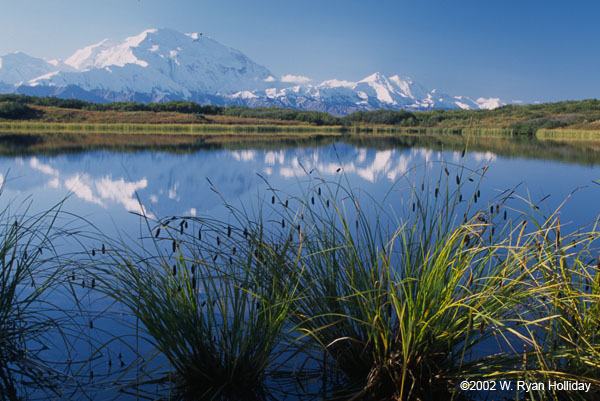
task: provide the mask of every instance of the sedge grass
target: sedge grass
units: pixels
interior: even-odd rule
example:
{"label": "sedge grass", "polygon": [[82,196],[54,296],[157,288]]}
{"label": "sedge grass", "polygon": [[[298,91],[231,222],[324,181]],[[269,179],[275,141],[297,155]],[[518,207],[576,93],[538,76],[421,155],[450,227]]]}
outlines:
{"label": "sedge grass", "polygon": [[61,205],[39,214],[32,214],[27,203],[15,206],[10,201],[0,213],[0,400],[9,400],[28,399],[31,394],[51,396],[60,393],[60,386],[68,378],[66,372],[56,366],[56,362],[49,359],[47,352],[63,348],[68,342],[67,333],[69,322],[57,307],[52,304],[49,296],[56,288],[62,268],[59,257],[53,244],[60,232],[54,227]]}
{"label": "sedge grass", "polygon": [[[561,242],[555,213],[539,221],[524,212],[511,219],[502,218],[514,193],[510,191],[477,208],[478,189],[468,190],[466,182],[480,180],[488,168],[472,171],[442,163],[438,173],[422,183],[408,182],[404,187],[405,211],[388,213],[383,203],[360,200],[345,182],[314,181],[302,198],[293,198],[271,188],[273,209],[265,215],[261,207],[254,217],[227,204],[232,216],[228,223],[209,218],[173,217],[148,227],[153,249],[138,254],[126,245],[110,246],[115,250],[100,263],[96,275],[100,289],[124,304],[138,321],[145,336],[168,361],[168,372],[159,377],[143,375],[137,384],[161,380],[172,386],[173,395],[186,399],[245,400],[276,398],[272,387],[278,377],[298,382],[296,397],[366,400],[465,399],[474,395],[459,391],[457,384],[462,379],[546,380],[579,379],[598,385],[597,304],[600,282],[593,246],[600,235],[595,225],[588,233],[564,237]],[[541,399],[594,399],[580,393],[541,393]],[[307,390],[315,380],[314,366],[319,366],[322,392]],[[504,396],[520,398],[518,391]]]}
{"label": "sedge grass", "polygon": [[[532,277],[542,289],[530,303],[529,308],[531,315],[540,318],[550,316],[554,317],[535,331],[536,342],[535,357],[526,367],[532,380],[582,382],[590,385],[590,390],[586,392],[569,389],[559,392],[546,389],[540,395],[540,399],[596,399],[600,393],[600,348],[598,332],[600,325],[600,315],[598,305],[600,294],[600,262],[598,245],[600,238],[597,219],[587,227],[581,227],[567,232],[569,226],[561,226],[559,213],[560,207],[547,216],[530,214],[526,221],[535,225],[535,229],[523,237],[523,242],[515,249],[514,258],[521,263],[521,268],[531,272]],[[538,211],[529,201],[532,210]]]}
{"label": "sedge grass", "polygon": [[[538,288],[517,278],[521,272],[516,264],[501,258],[503,229],[490,236],[498,208],[486,216],[479,210],[472,219],[457,224],[462,185],[451,188],[448,172],[435,178],[431,189],[424,186],[420,195],[412,185],[413,213],[388,232],[381,205],[374,203],[375,216],[369,216],[367,203],[359,204],[356,195],[340,184],[324,185],[318,211],[312,212],[313,197],[302,205],[306,228],[302,239],[304,272],[299,283],[300,295],[295,301],[297,313],[291,317],[302,334],[308,337],[330,357],[333,369],[344,373],[351,390],[339,396],[357,399],[432,399],[451,396],[456,390],[455,380],[481,373],[492,375],[506,370],[516,356],[514,343],[532,343],[530,336],[514,329],[515,324],[535,324],[522,318],[524,302],[536,293]],[[478,356],[476,350],[492,340],[499,344],[498,356],[485,358]],[[335,199],[342,199],[353,208],[354,219],[349,218],[349,210]],[[310,194],[321,193],[314,188]]]}
{"label": "sedge grass", "polygon": [[[275,251],[273,246],[259,239],[260,226],[246,228],[252,232],[242,235],[242,231],[215,221],[202,220],[203,240],[184,232],[183,227],[190,223],[197,228],[201,223],[188,218],[176,226],[166,221],[159,222],[160,236],[152,238],[157,254],[134,254],[129,246],[110,246],[111,250],[95,273],[99,291],[103,291],[125,306],[140,323],[139,330],[168,362],[167,372],[158,378],[148,378],[149,382],[163,381],[170,389],[166,393],[188,400],[252,400],[275,399],[269,389],[272,379],[267,377],[269,373],[280,374],[273,369],[287,351],[288,334],[286,326],[295,292],[294,279],[279,287],[280,281],[265,275],[265,264],[272,263],[292,274],[296,274],[295,258],[285,259],[286,251]],[[169,243],[170,253],[159,250],[165,241]],[[135,386],[147,384],[142,377]],[[245,236],[254,239],[246,243]],[[241,246],[242,237],[247,246]]]}
{"label": "sedge grass", "polygon": [[283,133],[302,135],[317,134],[326,134],[338,136],[346,130],[340,126],[321,126],[295,125],[291,126],[268,124],[242,125],[220,124],[138,124],[116,123],[59,123],[37,122],[0,122],[0,132],[21,133],[121,133],[141,135],[148,134],[164,134],[193,135],[200,136],[212,134],[231,135],[241,135],[251,133],[260,133],[265,135]]}

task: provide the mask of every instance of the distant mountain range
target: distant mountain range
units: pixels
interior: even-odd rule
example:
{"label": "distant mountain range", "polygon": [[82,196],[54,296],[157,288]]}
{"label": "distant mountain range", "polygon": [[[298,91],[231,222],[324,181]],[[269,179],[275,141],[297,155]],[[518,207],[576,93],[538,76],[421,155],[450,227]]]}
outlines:
{"label": "distant mountain range", "polygon": [[221,44],[214,40],[197,33],[185,34],[169,29],[150,29],[121,41],[105,40],[77,51],[65,60],[48,60],[32,57],[22,53],[12,53],[0,57],[0,93],[10,93],[80,99],[95,102],[130,101],[145,102],[157,102],[175,100],[189,100],[204,104],[233,105],[256,107],[285,107],[306,110],[325,111],[335,115],[343,115],[362,110],[389,109],[395,110],[468,109],[493,108],[504,104],[497,98],[481,98],[474,100],[464,96],[454,96],[428,89],[409,78],[396,75],[389,77],[375,73],[357,82],[333,79],[314,85],[305,77],[287,75],[277,78],[267,68],[256,63],[239,51]]}

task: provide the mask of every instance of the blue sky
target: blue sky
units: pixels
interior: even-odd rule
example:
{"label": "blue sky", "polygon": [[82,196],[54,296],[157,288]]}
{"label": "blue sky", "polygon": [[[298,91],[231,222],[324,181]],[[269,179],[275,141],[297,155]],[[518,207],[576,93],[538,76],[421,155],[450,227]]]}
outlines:
{"label": "blue sky", "polygon": [[600,56],[599,1],[506,0],[501,2],[461,0],[417,1],[370,1],[308,0],[291,2],[278,0],[237,1],[87,0],[0,0],[0,54],[20,50],[33,56],[66,58],[77,49],[106,38],[119,39],[136,34],[147,28],[166,27],[185,32],[202,32],[222,43],[238,49],[277,75],[290,74],[307,76],[317,81],[334,78],[357,80],[378,71],[388,75],[398,74],[411,77],[430,88],[436,88],[454,95],[500,97],[504,100],[551,101],[600,97]]}

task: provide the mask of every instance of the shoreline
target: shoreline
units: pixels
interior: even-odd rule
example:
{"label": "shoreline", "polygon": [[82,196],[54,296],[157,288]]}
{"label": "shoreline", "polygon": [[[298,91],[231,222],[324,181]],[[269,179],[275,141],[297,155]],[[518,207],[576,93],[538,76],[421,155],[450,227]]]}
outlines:
{"label": "shoreline", "polygon": [[515,129],[499,127],[398,127],[390,125],[353,125],[349,126],[335,125],[331,126],[258,124],[202,124],[184,123],[180,124],[146,123],[75,123],[53,122],[19,121],[0,121],[0,134],[54,134],[59,133],[82,134],[124,134],[147,135],[174,135],[211,136],[217,135],[238,137],[242,137],[249,133],[262,135],[268,137],[274,134],[285,134],[291,136],[321,135],[332,136],[348,135],[369,136],[375,135],[382,136],[415,135],[472,137],[501,137],[506,138],[529,137],[545,140],[600,140],[600,130],[578,129],[539,129],[532,135],[519,134]]}

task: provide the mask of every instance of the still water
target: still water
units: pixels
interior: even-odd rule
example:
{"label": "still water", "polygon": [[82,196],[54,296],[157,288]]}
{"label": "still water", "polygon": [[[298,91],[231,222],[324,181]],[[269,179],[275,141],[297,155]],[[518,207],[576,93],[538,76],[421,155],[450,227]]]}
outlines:
{"label": "still water", "polygon": [[[223,203],[254,213],[263,205],[270,204],[273,191],[283,199],[296,197],[305,198],[308,183],[322,180],[331,183],[342,182],[354,190],[359,199],[372,197],[390,211],[409,208],[410,188],[426,181],[432,189],[436,180],[445,179],[445,167],[450,181],[462,171],[476,178],[472,184],[474,189],[481,173],[487,167],[479,185],[479,206],[485,208],[494,199],[515,190],[508,206],[528,212],[548,215],[566,200],[559,213],[562,225],[569,231],[594,222],[600,213],[600,162],[588,153],[584,157],[550,158],[547,152],[497,152],[480,148],[462,153],[461,149],[447,149],[437,146],[398,146],[393,143],[378,143],[372,146],[368,143],[327,142],[294,147],[273,145],[265,146],[237,146],[233,149],[196,149],[180,152],[152,151],[121,152],[97,150],[67,154],[3,156],[0,160],[0,179],[4,187],[1,199],[4,204],[12,201],[11,208],[18,210],[21,205],[30,205],[30,212],[46,210],[63,201],[62,210],[79,219],[83,218],[98,232],[114,237],[119,236],[135,238],[148,235],[140,214],[154,219],[181,216],[209,217],[225,220],[231,218]],[[124,398],[103,388],[100,373],[107,370],[107,352],[93,364],[97,380],[86,379],[89,386],[85,397],[93,399]],[[101,333],[86,332],[84,337],[98,336],[93,340],[83,341],[76,350],[84,360],[92,352],[91,342],[101,343],[119,330],[119,325],[107,320]],[[107,301],[78,289],[77,294],[90,310],[86,319],[94,320],[93,313],[111,307]],[[117,360],[134,358],[126,347],[108,349],[116,366]],[[539,206],[539,211],[532,209],[521,197]],[[81,242],[65,246],[86,247]],[[89,366],[83,374],[89,375]]]}
{"label": "still water", "polygon": [[[488,151],[470,151],[461,158],[461,152],[420,147],[404,148],[360,146],[343,143],[334,143],[320,146],[274,149],[249,148],[232,150],[199,150],[189,153],[171,153],[156,151],[141,151],[133,153],[121,153],[102,150],[71,154],[0,157],[0,181],[4,183],[3,201],[31,198],[33,210],[44,210],[65,199],[63,209],[87,219],[105,233],[113,233],[117,230],[132,232],[139,227],[138,213],[161,218],[173,215],[224,217],[223,201],[234,205],[253,208],[272,195],[266,188],[271,187],[291,196],[303,194],[303,182],[316,179],[334,182],[348,182],[351,188],[381,201],[386,195],[390,208],[403,204],[402,196],[389,196],[390,191],[399,191],[422,180],[425,172],[434,180],[438,178],[443,162],[451,172],[450,179],[464,166],[465,170],[481,172],[483,167],[489,166],[480,184],[484,202],[507,190],[516,189],[517,194],[536,203],[544,198],[541,211],[552,211],[567,198],[572,191],[577,190],[561,209],[561,222],[576,225],[592,222],[600,212],[600,158],[597,164],[587,158],[584,163],[548,160],[535,152],[528,157],[512,157]],[[221,195],[211,190],[211,182]],[[514,204],[522,209],[526,204]]]}

